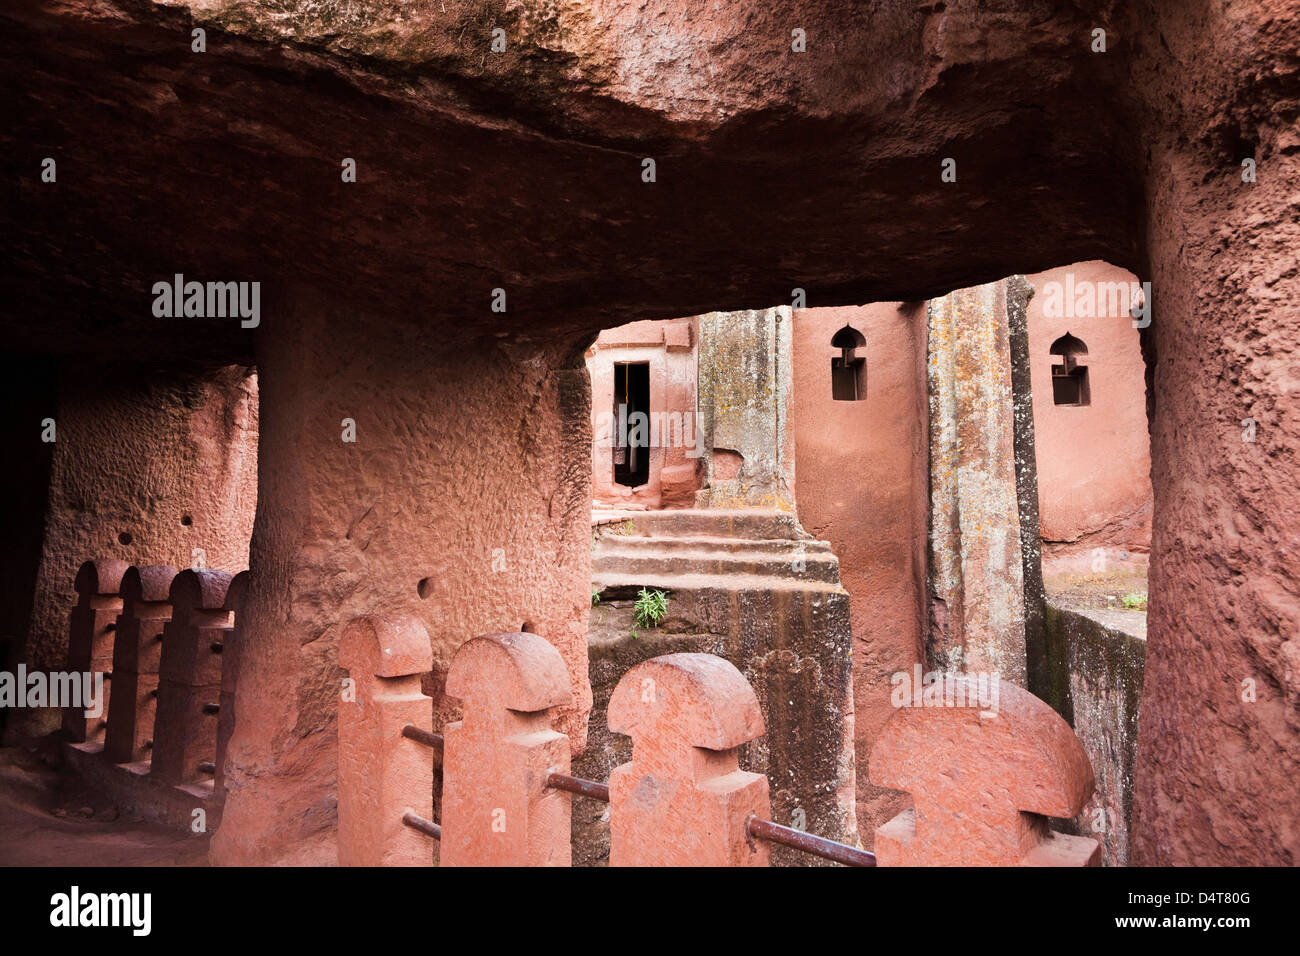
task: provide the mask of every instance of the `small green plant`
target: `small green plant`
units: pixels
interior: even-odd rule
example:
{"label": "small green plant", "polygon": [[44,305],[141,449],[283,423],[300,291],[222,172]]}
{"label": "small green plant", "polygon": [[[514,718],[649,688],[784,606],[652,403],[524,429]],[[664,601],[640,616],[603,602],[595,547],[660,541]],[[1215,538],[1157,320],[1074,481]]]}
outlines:
{"label": "small green plant", "polygon": [[593,585],[591,593],[591,606],[594,607],[600,603],[600,593]]}
{"label": "small green plant", "polygon": [[657,627],[666,615],[667,605],[667,596],[662,590],[649,590],[643,587],[640,591],[634,606],[637,627],[650,628]]}
{"label": "small green plant", "polygon": [[635,525],[632,519],[627,519],[614,533],[621,536],[633,535],[635,529]]}
{"label": "small green plant", "polygon": [[1127,609],[1146,611],[1148,603],[1148,595],[1144,592],[1131,592],[1124,595],[1122,599],[1123,606]]}

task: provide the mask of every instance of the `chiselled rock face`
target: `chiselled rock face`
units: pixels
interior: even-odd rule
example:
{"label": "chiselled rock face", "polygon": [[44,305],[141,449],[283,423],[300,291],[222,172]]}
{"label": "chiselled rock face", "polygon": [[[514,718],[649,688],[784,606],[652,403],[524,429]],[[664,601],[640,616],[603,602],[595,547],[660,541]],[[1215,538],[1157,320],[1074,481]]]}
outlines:
{"label": "chiselled rock face", "polygon": [[[4,336],[12,351],[57,362],[83,355],[188,367],[257,362],[262,393],[258,514],[251,551],[247,723],[231,741],[230,799],[217,852],[230,860],[273,859],[286,842],[330,827],[335,636],[343,618],[389,610],[422,615],[435,646],[435,671],[466,638],[536,620],[570,665],[576,699],[566,730],[580,747],[584,700],[589,416],[580,357],[597,330],[635,320],[785,304],[802,288],[811,307],[918,298],[1080,260],[1105,259],[1153,283],[1153,324],[1141,336],[1149,380],[1154,503],[1150,656],[1142,710],[1134,843],[1138,862],[1295,862],[1296,660],[1297,605],[1295,347],[1300,321],[1296,231],[1300,31],[1289,2],[1177,6],[1132,0],[1099,8],[1024,0],[938,3],[758,0],[702,5],[680,0],[439,4],[13,0],[1,14],[0,57],[14,109],[0,133],[6,176],[17,188],[0,221]],[[155,285],[179,274],[196,281],[260,283],[259,321],[155,314]]]}

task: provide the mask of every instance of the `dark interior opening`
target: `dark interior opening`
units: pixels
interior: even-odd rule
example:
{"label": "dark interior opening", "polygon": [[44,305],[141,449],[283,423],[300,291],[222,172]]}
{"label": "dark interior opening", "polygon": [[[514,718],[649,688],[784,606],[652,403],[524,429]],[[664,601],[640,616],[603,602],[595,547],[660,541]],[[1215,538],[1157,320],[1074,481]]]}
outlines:
{"label": "dark interior opening", "polygon": [[1088,355],[1088,351],[1085,343],[1068,332],[1054,341],[1050,348],[1050,354],[1061,356],[1061,364],[1052,364],[1052,378],[1053,400],[1055,405],[1076,406],[1086,406],[1090,404],[1090,395],[1087,366],[1077,365],[1079,357]]}
{"label": "dark interior opening", "polygon": [[831,342],[832,348],[839,349],[841,354],[831,359],[832,398],[836,401],[859,401],[866,397],[866,365],[865,358],[857,357],[855,353],[857,348],[865,347],[866,341],[862,333],[847,324],[834,335]]}
{"label": "dark interior opening", "polygon": [[614,409],[616,432],[613,451],[615,482],[630,487],[638,487],[647,483],[649,477],[650,425],[650,396],[649,363],[614,363]]}

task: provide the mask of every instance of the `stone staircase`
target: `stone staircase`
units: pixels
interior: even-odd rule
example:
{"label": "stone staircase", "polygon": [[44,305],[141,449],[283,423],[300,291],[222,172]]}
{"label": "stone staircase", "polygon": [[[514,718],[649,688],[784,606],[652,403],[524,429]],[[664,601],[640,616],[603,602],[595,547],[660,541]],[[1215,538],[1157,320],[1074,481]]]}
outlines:
{"label": "stone staircase", "polygon": [[672,590],[715,588],[731,590],[817,590],[841,593],[838,561],[827,542],[815,540],[800,527],[795,516],[787,512],[759,510],[669,510],[650,512],[593,512],[593,589],[605,597],[618,598],[643,586]]}

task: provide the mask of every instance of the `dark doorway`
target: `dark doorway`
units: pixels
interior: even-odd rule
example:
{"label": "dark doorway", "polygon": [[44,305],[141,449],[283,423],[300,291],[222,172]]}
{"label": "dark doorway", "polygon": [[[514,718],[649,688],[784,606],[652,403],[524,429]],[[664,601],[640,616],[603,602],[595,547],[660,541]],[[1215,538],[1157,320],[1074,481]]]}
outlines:
{"label": "dark doorway", "polygon": [[617,431],[614,446],[614,482],[633,488],[646,484],[649,478],[650,438],[650,396],[649,363],[614,363],[614,412]]}

